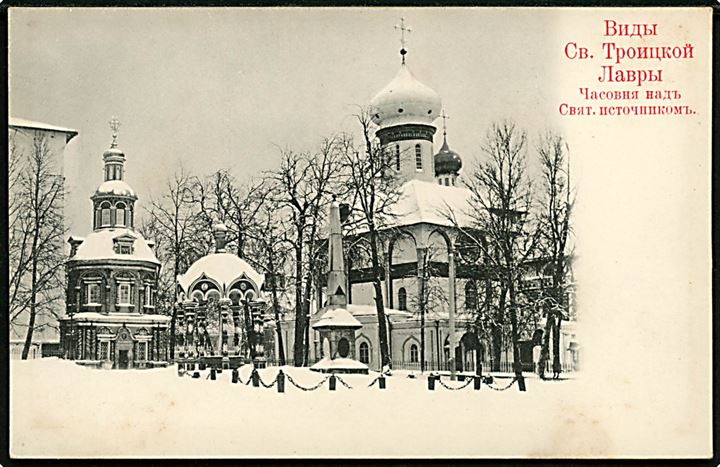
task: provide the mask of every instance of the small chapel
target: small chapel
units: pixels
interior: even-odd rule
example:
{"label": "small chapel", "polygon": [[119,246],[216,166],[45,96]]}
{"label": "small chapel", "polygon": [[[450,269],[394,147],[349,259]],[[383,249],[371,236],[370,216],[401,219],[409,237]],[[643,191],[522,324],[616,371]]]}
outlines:
{"label": "small chapel", "polygon": [[114,118],[110,123],[113,131],[111,147],[103,153],[104,179],[91,197],[93,218],[92,230],[86,237],[72,236],[68,239],[70,254],[66,263],[67,277],[66,316],[59,319],[61,355],[80,364],[102,368],[122,369],[166,366],[168,361],[168,337],[169,317],[155,313],[157,286],[160,264],[153,250],[153,244],[145,239],[135,228],[135,204],[138,199],[134,191],[124,180],[126,155],[117,145],[119,122]]}

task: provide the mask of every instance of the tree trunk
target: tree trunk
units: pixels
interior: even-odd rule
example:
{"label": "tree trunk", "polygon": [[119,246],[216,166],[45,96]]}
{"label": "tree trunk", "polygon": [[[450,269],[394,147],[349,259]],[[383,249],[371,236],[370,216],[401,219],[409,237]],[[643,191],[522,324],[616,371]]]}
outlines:
{"label": "tree trunk", "polygon": [[303,324],[304,328],[303,338],[304,344],[302,350],[302,358],[304,366],[309,366],[310,329],[310,307],[313,282],[313,272],[309,270],[305,285],[305,289],[303,295],[302,308]]}
{"label": "tree trunk", "polygon": [[553,326],[554,318],[553,314],[548,310],[546,314],[546,320],[545,329],[543,337],[543,341],[540,358],[538,365],[538,375],[543,379],[545,379],[545,372],[549,358],[549,347],[551,334],[554,328]]}
{"label": "tree trunk", "polygon": [[21,357],[22,361],[27,359],[32,344],[37,308],[37,296],[38,280],[37,276],[38,262],[38,242],[40,234],[40,213],[37,211],[41,208],[38,206],[40,195],[40,169],[38,163],[38,168],[36,172],[34,192],[35,199],[34,203],[34,220],[33,237],[31,251],[32,264],[31,269],[31,286],[30,309],[30,313],[27,332]]}
{"label": "tree trunk", "polygon": [[508,281],[508,292],[510,305],[511,335],[513,351],[514,370],[516,374],[521,374],[522,370],[522,364],[519,346],[519,339],[517,325],[517,312],[515,292],[514,282],[511,274],[509,274]]}
{"label": "tree trunk", "polygon": [[562,319],[562,315],[558,313],[556,323],[553,329],[553,373],[557,378],[561,372],[560,351],[560,331]]}
{"label": "tree trunk", "polygon": [[382,281],[380,276],[381,271],[377,245],[378,235],[374,225],[371,222],[369,231],[370,235],[371,257],[373,273],[373,284],[375,296],[376,309],[378,318],[378,328],[381,357],[381,369],[390,364],[390,358],[388,346],[388,340],[386,318],[384,310],[384,303],[381,285]]}
{"label": "tree trunk", "polygon": [[293,353],[293,366],[303,366],[304,353],[303,344],[305,332],[304,331],[304,323],[302,295],[302,271],[303,267],[302,258],[302,229],[299,229],[297,243],[295,246],[295,254],[296,258],[295,271],[296,278],[295,291],[295,321]]}
{"label": "tree trunk", "polygon": [[425,262],[423,259],[423,267],[421,279],[420,302],[419,301],[420,309],[420,335],[421,339],[420,352],[421,373],[425,372],[425,326],[426,296]]}
{"label": "tree trunk", "polygon": [[498,310],[491,328],[492,340],[492,371],[498,372],[502,370],[500,365],[502,353],[503,335],[502,335],[504,320],[507,288],[503,285],[498,300]]}
{"label": "tree trunk", "polygon": [[281,326],[278,296],[277,295],[277,274],[275,270],[274,262],[272,252],[269,256],[269,270],[272,277],[271,292],[272,303],[276,325],[276,330],[278,342],[278,355],[279,365],[282,366],[286,365],[285,359],[284,344],[282,335]]}

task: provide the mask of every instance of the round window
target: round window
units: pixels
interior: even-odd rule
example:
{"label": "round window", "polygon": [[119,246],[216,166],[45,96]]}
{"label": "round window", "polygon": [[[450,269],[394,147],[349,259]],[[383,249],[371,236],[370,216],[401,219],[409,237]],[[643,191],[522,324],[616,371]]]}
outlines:
{"label": "round window", "polygon": [[341,338],[338,342],[338,352],[339,356],[343,358],[347,358],[349,356],[350,350],[350,346],[348,340],[345,338]]}

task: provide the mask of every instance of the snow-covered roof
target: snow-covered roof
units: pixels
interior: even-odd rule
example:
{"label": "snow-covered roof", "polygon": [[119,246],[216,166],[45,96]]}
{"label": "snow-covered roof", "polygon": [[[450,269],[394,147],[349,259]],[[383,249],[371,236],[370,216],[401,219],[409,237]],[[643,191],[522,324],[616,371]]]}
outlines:
{"label": "snow-covered roof", "polygon": [[325,357],[313,365],[312,365],[311,369],[318,371],[329,370],[340,370],[344,369],[361,370],[367,370],[368,366],[356,360],[345,358],[340,358],[332,359]]}
{"label": "snow-covered roof", "polygon": [[8,123],[10,127],[25,128],[45,130],[66,133],[66,144],[79,133],[75,130],[41,122],[33,121],[15,117],[10,117]]}
{"label": "snow-covered roof", "polygon": [[121,180],[109,180],[104,182],[96,189],[95,196],[100,195],[107,194],[137,198],[137,197],[133,189],[125,182]]}
{"label": "snow-covered roof", "polygon": [[256,285],[257,289],[260,290],[264,281],[264,275],[259,273],[252,268],[247,262],[235,255],[230,253],[213,253],[203,257],[191,265],[185,273],[178,276],[178,282],[182,289],[187,293],[190,286],[198,279],[204,275],[210,279],[218,283],[223,289],[227,289],[232,283],[239,279],[244,278],[249,280]]}
{"label": "snow-covered roof", "polygon": [[[69,258],[69,261],[84,260],[99,260],[110,259],[132,261],[143,261],[160,264],[157,258],[141,234],[126,228],[116,228],[112,229],[102,229],[90,233],[78,247],[75,255]],[[125,236],[131,236],[135,237],[132,254],[120,254],[115,252],[114,245],[114,239]]]}
{"label": "snow-covered roof", "polygon": [[362,324],[351,314],[345,306],[333,305],[326,307],[321,319],[312,325],[313,329],[326,328],[361,328]]}
{"label": "snow-covered roof", "polygon": [[401,188],[401,195],[397,202],[391,208],[391,213],[394,217],[390,221],[391,226],[399,226],[426,223],[452,227],[454,224],[452,220],[454,218],[460,227],[468,227],[472,225],[472,219],[469,214],[471,210],[470,202],[472,194],[467,188],[441,185],[436,183],[417,180],[412,180],[405,183]]}
{"label": "snow-covered roof", "polygon": [[73,315],[72,319],[76,321],[97,322],[124,323],[143,324],[166,323],[170,321],[170,317],[165,315],[155,314],[123,313],[108,313],[106,314],[94,312],[81,312]]}
{"label": "snow-covered roof", "polygon": [[[354,316],[366,316],[370,315],[374,316],[377,315],[377,311],[375,305],[350,304],[346,306],[347,310]],[[385,307],[384,312],[386,316],[390,316],[409,317],[413,315],[412,313],[405,311]]]}

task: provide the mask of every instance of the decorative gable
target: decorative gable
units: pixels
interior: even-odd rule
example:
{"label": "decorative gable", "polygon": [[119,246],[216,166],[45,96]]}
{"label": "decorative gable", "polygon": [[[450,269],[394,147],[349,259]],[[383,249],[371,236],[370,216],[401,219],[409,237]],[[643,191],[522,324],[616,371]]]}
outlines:
{"label": "decorative gable", "polygon": [[132,255],[134,252],[134,242],[137,238],[129,234],[125,234],[120,236],[113,238],[113,249],[116,254],[126,255]]}

